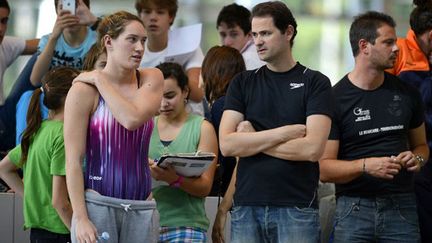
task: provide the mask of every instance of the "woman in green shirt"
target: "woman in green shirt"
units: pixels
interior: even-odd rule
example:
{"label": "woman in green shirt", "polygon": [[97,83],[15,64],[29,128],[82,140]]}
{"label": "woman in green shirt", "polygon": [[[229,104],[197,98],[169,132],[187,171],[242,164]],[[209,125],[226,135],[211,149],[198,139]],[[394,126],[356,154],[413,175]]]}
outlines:
{"label": "woman in green shirt", "polygon": [[[151,164],[151,172],[154,179],[166,183],[155,187],[152,191],[157,204],[157,208],[160,214],[160,242],[206,242],[206,232],[209,226],[209,221],[206,216],[204,204],[205,198],[210,192],[215,171],[217,158],[215,158],[210,166],[200,177],[185,177],[178,175],[172,167],[162,168],[155,164]],[[189,113],[186,108],[187,98],[189,93],[187,77],[179,64],[171,63],[163,63],[157,66],[162,72],[164,76],[164,89],[159,116],[155,117],[155,126],[151,139],[149,156],[151,160],[158,159],[162,155],[170,153],[190,153],[198,151],[217,153],[218,149],[216,136],[213,126],[202,117]]]}
{"label": "woman in green shirt", "polygon": [[[64,104],[67,93],[71,86],[74,78],[80,73],[74,69],[66,67],[61,67],[52,70],[44,76],[41,88],[34,91],[30,102],[27,117],[27,126],[22,137],[21,144],[14,148],[0,163],[0,176],[18,195],[23,196],[24,228],[31,228],[30,237],[31,243],[46,240],[42,242],[70,242],[69,230],[71,222],[72,210],[68,198],[65,177],[65,157],[63,133]],[[49,110],[48,120],[41,120],[40,101],[41,93],[44,94],[43,103]],[[24,183],[20,178],[17,171],[20,167],[24,171]]]}

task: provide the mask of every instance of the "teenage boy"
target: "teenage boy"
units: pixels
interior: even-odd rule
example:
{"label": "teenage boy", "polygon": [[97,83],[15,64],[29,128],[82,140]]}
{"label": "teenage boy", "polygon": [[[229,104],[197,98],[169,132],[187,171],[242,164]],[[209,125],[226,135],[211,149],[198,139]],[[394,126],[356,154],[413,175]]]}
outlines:
{"label": "teenage boy", "polygon": [[[178,8],[178,4],[177,0],[137,0],[135,7],[139,16],[144,23],[147,33],[147,40],[145,43],[145,50],[141,66],[144,67],[154,67],[163,62],[169,61],[173,60],[167,59],[171,53],[168,53],[170,41],[168,41],[170,28],[174,21]],[[204,56],[200,47],[198,46],[192,51],[178,55],[173,61],[180,64],[186,72],[189,80],[189,87],[190,93],[188,98],[194,102],[201,102],[204,96],[203,90],[198,86],[199,82],[199,77],[201,70],[201,66]],[[180,43],[172,43],[177,45]]]}
{"label": "teenage boy", "polygon": [[255,46],[253,43],[251,32],[251,25],[250,18],[251,14],[249,10],[243,6],[234,3],[229,5],[224,6],[219,13],[216,24],[217,29],[222,45],[232,47],[238,50],[242,55],[246,65],[246,70],[254,70],[266,64],[260,60]]}
{"label": "teenage boy", "polygon": [[58,66],[66,66],[78,69],[82,68],[84,58],[90,48],[96,41],[96,34],[95,30],[99,21],[89,10],[90,4],[90,0],[78,0],[75,15],[66,10],[62,9],[61,0],[55,0],[55,5],[57,17],[52,33],[41,38],[38,48],[39,55],[34,65],[30,78],[30,80],[33,86],[38,86],[44,74],[48,72],[52,68]]}
{"label": "teenage boy", "polygon": [[6,36],[7,27],[10,13],[10,6],[6,0],[0,0],[0,104],[3,104],[5,98],[3,90],[3,79],[4,73],[8,67],[12,64],[19,55],[27,55],[32,54],[36,51],[37,45],[39,41],[38,39],[25,40],[21,38],[17,37]]}

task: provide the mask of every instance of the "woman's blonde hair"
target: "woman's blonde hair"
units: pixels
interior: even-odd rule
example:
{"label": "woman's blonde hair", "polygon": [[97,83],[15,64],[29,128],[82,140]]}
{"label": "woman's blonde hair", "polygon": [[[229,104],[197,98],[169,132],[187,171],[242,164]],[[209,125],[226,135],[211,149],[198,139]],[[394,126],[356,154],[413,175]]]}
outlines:
{"label": "woman's blonde hair", "polygon": [[104,37],[107,35],[114,39],[118,38],[119,35],[125,30],[125,26],[132,21],[137,21],[144,26],[144,25],[141,19],[135,15],[130,13],[126,11],[119,11],[103,18],[97,29],[98,35],[98,40],[97,44],[101,54],[105,50]]}

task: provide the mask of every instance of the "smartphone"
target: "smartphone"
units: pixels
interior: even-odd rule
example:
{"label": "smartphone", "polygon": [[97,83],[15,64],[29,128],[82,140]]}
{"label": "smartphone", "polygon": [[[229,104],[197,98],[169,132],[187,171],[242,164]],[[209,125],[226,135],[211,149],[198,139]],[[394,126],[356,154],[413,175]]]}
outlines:
{"label": "smartphone", "polygon": [[75,15],[76,5],[76,0],[62,0],[62,9],[64,10],[68,10],[71,14]]}

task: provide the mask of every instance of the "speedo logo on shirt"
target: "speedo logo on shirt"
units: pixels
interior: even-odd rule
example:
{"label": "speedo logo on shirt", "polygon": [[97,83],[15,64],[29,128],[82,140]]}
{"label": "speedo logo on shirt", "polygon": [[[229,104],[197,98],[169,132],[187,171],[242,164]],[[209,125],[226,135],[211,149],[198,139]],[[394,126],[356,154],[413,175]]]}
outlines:
{"label": "speedo logo on shirt", "polygon": [[370,111],[371,110],[363,110],[363,108],[362,108],[357,107],[353,109],[353,112],[356,117],[356,118],[355,122],[359,122],[369,120],[371,120]]}
{"label": "speedo logo on shirt", "polygon": [[89,180],[100,181],[102,180],[102,177],[100,176],[95,176],[89,175]]}
{"label": "speedo logo on shirt", "polygon": [[290,83],[290,89],[296,89],[304,86],[304,83]]}

